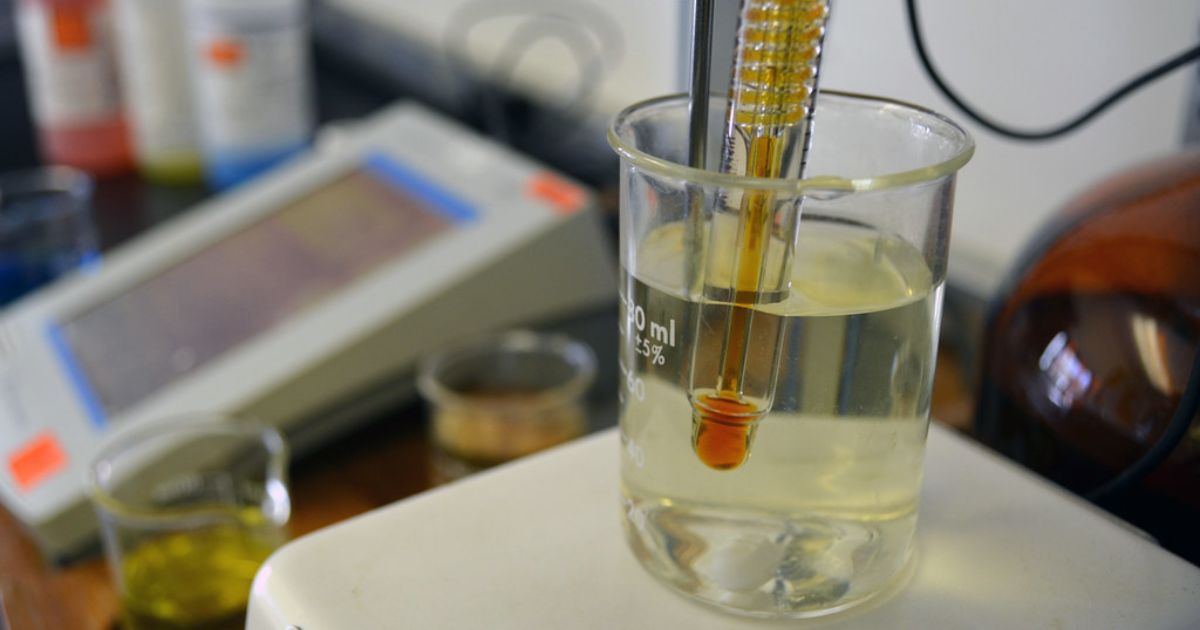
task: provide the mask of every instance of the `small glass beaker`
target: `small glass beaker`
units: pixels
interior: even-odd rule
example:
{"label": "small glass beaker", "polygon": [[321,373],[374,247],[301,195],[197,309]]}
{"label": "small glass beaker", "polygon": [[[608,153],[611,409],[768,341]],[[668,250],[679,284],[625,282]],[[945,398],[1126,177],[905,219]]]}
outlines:
{"label": "small glass beaker", "polygon": [[183,416],[115,435],[92,461],[86,485],[98,518],[103,543],[121,602],[123,627],[127,630],[194,629],[243,629],[252,581],[261,563],[286,539],[286,525],[290,515],[290,500],[286,482],[287,446],[277,430],[253,422],[221,416]]}
{"label": "small glass beaker", "polygon": [[[974,143],[960,127],[933,112],[899,102],[825,91],[818,96],[806,179],[758,179],[687,167],[689,104],[685,96],[659,98],[634,105],[617,116],[608,138],[621,157],[620,229],[622,489],[626,536],[633,551],[650,573],[683,593],[726,610],[760,617],[805,617],[831,613],[863,601],[893,585],[911,555],[930,404],[956,172],[970,159]],[[755,251],[759,289],[749,297],[735,279],[747,229],[762,230]],[[710,165],[720,160],[722,122],[714,116],[709,128]],[[741,209],[748,200],[763,209],[761,227],[746,227]],[[714,97],[709,111],[725,111],[725,100]]]}
{"label": "small glass beaker", "polygon": [[91,214],[90,201],[94,183],[86,173],[67,167],[55,166],[0,174],[0,306],[10,302],[64,274],[92,263],[99,258],[98,238]]}
{"label": "small glass beaker", "polygon": [[515,331],[458,344],[430,356],[420,363],[418,383],[420,391],[431,406],[434,449],[431,472],[436,485],[554,446],[583,435],[587,427],[584,396],[595,378],[595,357],[589,346],[562,335],[542,334],[525,331]]}

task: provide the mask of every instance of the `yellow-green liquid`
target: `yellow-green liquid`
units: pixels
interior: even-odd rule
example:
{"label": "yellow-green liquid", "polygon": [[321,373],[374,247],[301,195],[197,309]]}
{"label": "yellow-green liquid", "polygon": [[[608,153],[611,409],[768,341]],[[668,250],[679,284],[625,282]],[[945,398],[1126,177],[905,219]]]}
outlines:
{"label": "yellow-green liquid", "polygon": [[[907,562],[913,538],[932,383],[942,279],[933,274],[920,251],[892,235],[834,222],[806,221],[800,231],[787,299],[752,307],[756,331],[745,339],[748,384],[774,376],[778,384],[744,462],[729,469],[713,469],[695,455],[689,384],[692,374],[719,374],[722,338],[730,312],[724,303],[690,299],[685,291],[683,227],[670,223],[639,242],[636,271],[624,270],[623,303],[635,316],[623,318],[622,470],[626,533],[634,552],[653,575],[698,599],[744,613],[763,616],[809,616],[838,610],[868,598],[889,586]],[[648,339],[653,351],[638,353],[637,339]],[[779,340],[783,343],[779,362],[771,361]]]}
{"label": "yellow-green liquid", "polygon": [[278,544],[274,536],[236,525],[218,525],[209,528],[167,535],[144,543],[125,556],[122,565],[123,590],[122,607],[125,630],[241,630],[245,624],[245,613],[252,581],[258,569]]}
{"label": "yellow-green liquid", "polygon": [[197,153],[183,152],[177,152],[150,156],[140,156],[139,161],[139,169],[143,177],[157,183],[175,186],[180,185],[199,185],[203,180],[204,173],[202,157]]}

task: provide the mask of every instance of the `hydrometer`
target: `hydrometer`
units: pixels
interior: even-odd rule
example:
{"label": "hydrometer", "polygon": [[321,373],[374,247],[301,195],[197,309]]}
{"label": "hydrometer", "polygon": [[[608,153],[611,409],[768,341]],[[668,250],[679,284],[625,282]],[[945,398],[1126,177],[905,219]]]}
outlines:
{"label": "hydrometer", "polygon": [[[723,330],[717,374],[698,373],[694,359],[689,395],[693,408],[693,447],[700,460],[709,467],[724,470],[740,467],[748,455],[757,424],[770,408],[782,329],[755,330],[755,307],[787,297],[792,234],[784,234],[782,254],[769,255],[777,211],[771,190],[749,188],[725,194],[718,200],[709,231],[709,252],[704,271],[706,297],[724,303]],[[801,178],[807,154],[822,44],[829,12],[829,0],[742,0],[719,168],[724,172],[756,178]],[[697,45],[693,51],[693,166],[703,167],[703,149],[697,150],[697,133],[703,134],[707,108],[696,104],[710,97],[699,78],[709,63],[707,46]],[[751,381],[745,377],[751,338],[761,334],[775,335],[770,377]],[[711,7],[704,11],[698,7],[696,37],[704,36],[704,18],[711,19]],[[782,208],[792,213],[790,224],[795,225],[797,208]],[[735,214],[736,221],[722,221],[721,214]]]}

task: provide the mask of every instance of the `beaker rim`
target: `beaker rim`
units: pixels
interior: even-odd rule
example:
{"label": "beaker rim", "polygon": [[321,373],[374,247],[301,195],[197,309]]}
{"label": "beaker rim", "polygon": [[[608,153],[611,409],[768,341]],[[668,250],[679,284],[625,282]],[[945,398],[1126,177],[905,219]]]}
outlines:
{"label": "beaker rim", "polygon": [[[90,199],[95,187],[94,179],[85,172],[71,167],[59,165],[50,165],[0,173],[0,229],[8,230],[33,223],[42,223],[80,216],[87,217],[90,207]],[[12,198],[19,199],[32,193],[56,193],[68,196],[72,203],[42,207],[36,215],[25,217],[12,217],[6,208],[9,203],[16,203]]]}
{"label": "beaker rim", "polygon": [[689,104],[689,95],[678,93],[651,98],[631,105],[617,114],[608,128],[608,143],[619,155],[637,166],[654,173],[714,187],[766,190],[789,194],[840,193],[878,191],[928,182],[953,174],[969,162],[975,152],[975,143],[969,132],[949,118],[928,108],[897,99],[836,90],[820,90],[817,96],[818,102],[830,99],[858,102],[904,109],[941,124],[957,135],[956,149],[947,159],[917,168],[861,177],[846,177],[829,174],[815,175],[798,179],[755,177],[697,168],[656,156],[641,150],[621,136],[620,131],[627,126],[630,119],[640,112],[667,104]]}
{"label": "beaker rim", "polygon": [[433,353],[422,359],[418,368],[417,389],[431,403],[445,405],[470,405],[473,399],[470,394],[459,391],[443,382],[441,372],[459,362],[488,355],[515,354],[543,354],[557,359],[569,369],[569,374],[561,382],[548,386],[517,402],[489,401],[491,405],[499,407],[514,406],[531,409],[554,407],[578,401],[595,380],[597,365],[595,354],[587,344],[563,334],[541,333],[528,330],[511,330],[494,334],[486,334],[466,339]]}
{"label": "beaker rim", "polygon": [[[89,462],[83,476],[84,491],[96,509],[121,520],[147,522],[181,522],[188,519],[205,520],[222,510],[195,508],[180,512],[130,503],[115,496],[110,485],[114,460],[130,456],[131,451],[147,448],[152,441],[172,438],[183,439],[189,435],[204,436],[225,435],[260,442],[267,455],[266,485],[286,484],[289,447],[281,432],[276,428],[254,418],[220,413],[195,412],[167,416],[148,423],[120,430],[106,438]],[[150,447],[150,453],[137,456],[145,459],[157,456]]]}

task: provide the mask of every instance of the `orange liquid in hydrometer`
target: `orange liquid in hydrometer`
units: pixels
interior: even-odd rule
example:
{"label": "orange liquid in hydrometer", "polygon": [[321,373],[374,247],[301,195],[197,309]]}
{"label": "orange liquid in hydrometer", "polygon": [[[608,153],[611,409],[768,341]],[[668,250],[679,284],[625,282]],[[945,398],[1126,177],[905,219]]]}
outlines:
{"label": "orange liquid in hydrometer", "polygon": [[[778,178],[783,176],[786,146],[799,141],[799,171],[803,171],[803,154],[807,150],[805,125],[810,111],[828,4],[826,0],[744,0],[728,115],[730,133],[726,140],[726,150],[734,143],[745,143],[744,175],[755,178]],[[760,303],[767,247],[771,235],[774,195],[766,189],[743,190],[731,287],[735,296],[729,311],[715,393],[697,394],[693,401],[693,447],[701,462],[714,469],[726,470],[738,467],[747,459],[756,425],[770,405],[769,389],[747,397],[744,379],[755,306]],[[742,169],[730,163],[722,168]]]}
{"label": "orange liquid in hydrometer", "polygon": [[[755,190],[746,192],[741,205],[741,225],[734,281],[734,302],[731,306],[722,355],[719,382],[716,394],[705,394],[698,397],[694,405],[693,447],[700,460],[709,467],[720,470],[736,468],[744,462],[749,451],[754,427],[764,411],[745,397],[742,392],[743,375],[754,305],[757,301],[767,243],[770,237],[772,193]],[[782,144],[772,137],[755,138],[750,145],[747,173],[758,178],[778,176]]]}
{"label": "orange liquid in hydrometer", "polygon": [[720,394],[699,396],[697,403],[697,421],[693,428],[693,447],[699,459],[709,467],[719,470],[728,470],[740,466],[746,459],[755,426],[760,416],[760,409],[752,403],[724,397]]}

